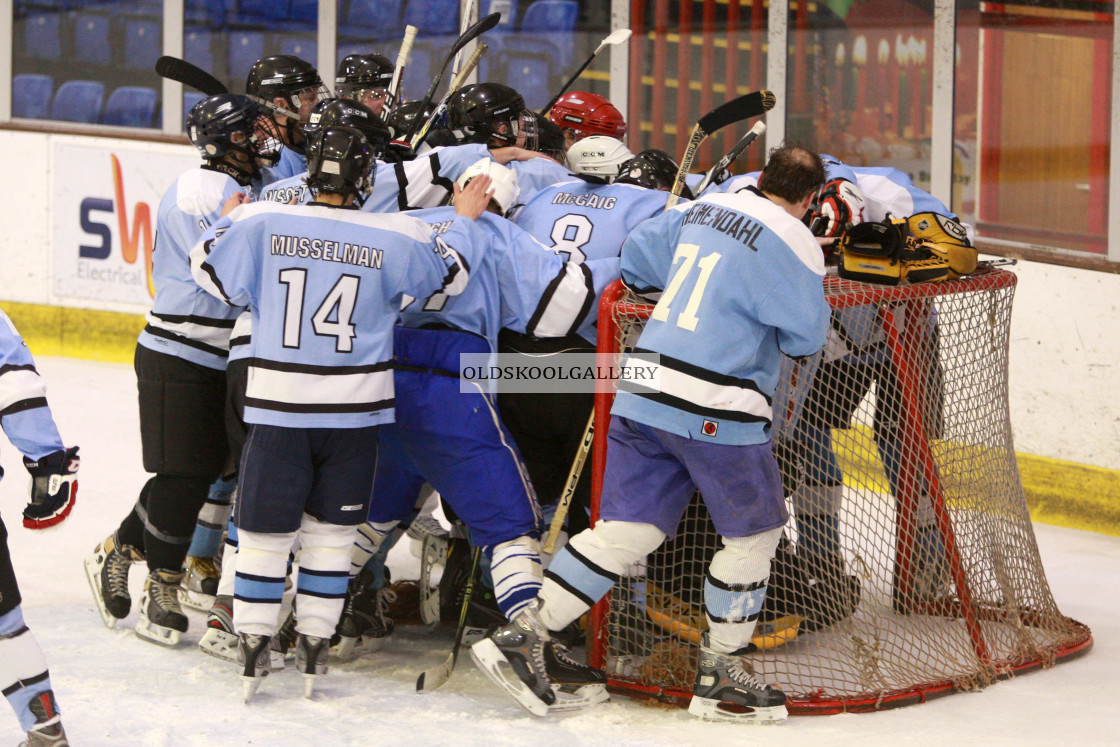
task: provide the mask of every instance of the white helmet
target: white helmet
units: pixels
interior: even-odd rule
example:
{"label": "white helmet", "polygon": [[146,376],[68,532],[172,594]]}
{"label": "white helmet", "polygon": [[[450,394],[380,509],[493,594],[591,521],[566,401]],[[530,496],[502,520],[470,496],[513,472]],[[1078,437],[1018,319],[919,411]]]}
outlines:
{"label": "white helmet", "polygon": [[596,135],[581,139],[572,145],[567,152],[568,167],[575,173],[603,177],[612,182],[621,164],[633,158],[634,154],[620,140],[606,136]]}
{"label": "white helmet", "polygon": [[492,199],[497,203],[504,215],[508,211],[516,204],[520,191],[517,174],[511,169],[487,157],[478,161],[466,169],[457,181],[460,188],[465,188],[471,179],[482,174],[490,175],[492,182],[489,191]]}

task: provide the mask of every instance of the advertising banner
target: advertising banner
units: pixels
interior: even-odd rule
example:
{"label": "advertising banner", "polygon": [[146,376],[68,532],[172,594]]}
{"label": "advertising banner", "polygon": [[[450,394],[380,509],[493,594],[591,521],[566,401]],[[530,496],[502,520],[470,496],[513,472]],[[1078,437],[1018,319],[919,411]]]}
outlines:
{"label": "advertising banner", "polygon": [[150,272],[158,207],[162,195],[179,175],[200,165],[198,157],[188,147],[176,152],[146,150],[123,141],[106,146],[54,140],[51,147],[52,166],[51,175],[53,270],[53,290],[56,296],[148,305],[154,293]]}

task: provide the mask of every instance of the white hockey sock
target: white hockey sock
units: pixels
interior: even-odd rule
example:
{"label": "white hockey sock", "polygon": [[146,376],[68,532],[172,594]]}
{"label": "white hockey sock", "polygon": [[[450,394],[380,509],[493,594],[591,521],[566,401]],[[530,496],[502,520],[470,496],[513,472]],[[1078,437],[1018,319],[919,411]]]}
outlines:
{"label": "white hockey sock", "polygon": [[234,625],[238,633],[248,633],[272,636],[277,630],[290,549],[296,533],[263,533],[240,530],[236,559],[236,574],[234,592]]}
{"label": "white hockey sock", "polygon": [[713,556],[704,583],[704,609],[709,623],[708,642],[711,650],[722,653],[730,653],[746,647],[749,643],[765,598],[771,562],[783,528],[779,528],[742,538],[722,538],[724,547]]}
{"label": "white hockey sock", "polygon": [[527,606],[536,600],[541,589],[542,575],[538,541],[528,536],[524,535],[513,540],[497,545],[490,549],[491,563],[490,570],[494,585],[495,598],[499,607],[507,619],[511,620]]}
{"label": "white hockey sock", "polygon": [[29,705],[36,696],[52,688],[46,661],[42,651],[34,636],[24,623],[20,606],[16,607],[0,617],[0,686],[17,716],[24,731],[28,731],[36,723],[36,719],[29,709]]}
{"label": "white hockey sock", "polygon": [[357,532],[352,546],[349,573],[350,578],[355,577],[391,534],[398,527],[398,521],[379,523],[367,522],[357,527]]}
{"label": "white hockey sock", "polygon": [[563,550],[556,554],[546,573],[541,593],[542,604],[540,614],[542,620],[550,630],[560,630],[578,618],[616,583],[620,575],[633,563],[643,558],[660,545],[666,536],[658,528],[650,524],[619,521],[600,521],[593,529],[585,530],[571,539]]}
{"label": "white hockey sock", "polygon": [[218,596],[232,596],[234,592],[238,538],[237,529],[231,518],[227,523],[226,539],[223,548],[221,572],[217,593]]}
{"label": "white hockey sock", "polygon": [[305,635],[330,638],[334,633],[342,611],[347,589],[352,548],[358,527],[332,524],[322,522],[304,513],[299,532],[302,544],[299,557],[299,573],[297,583],[296,611],[297,631]]}

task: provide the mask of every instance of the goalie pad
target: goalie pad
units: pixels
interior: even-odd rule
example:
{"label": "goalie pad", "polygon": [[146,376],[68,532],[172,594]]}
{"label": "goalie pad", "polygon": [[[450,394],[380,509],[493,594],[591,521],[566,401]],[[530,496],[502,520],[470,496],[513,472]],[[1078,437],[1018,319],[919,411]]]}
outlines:
{"label": "goalie pad", "polygon": [[888,219],[880,222],[866,222],[854,226],[840,239],[838,247],[842,255],[838,270],[841,278],[879,284],[897,285],[903,277],[901,259],[906,246],[906,223],[902,221]]}
{"label": "goalie pad", "polygon": [[945,277],[936,279],[954,279],[973,273],[977,267],[978,253],[968,240],[966,229],[957,221],[947,216],[930,212],[914,214],[907,221],[909,231],[918,243],[935,258],[947,264],[948,268]]}

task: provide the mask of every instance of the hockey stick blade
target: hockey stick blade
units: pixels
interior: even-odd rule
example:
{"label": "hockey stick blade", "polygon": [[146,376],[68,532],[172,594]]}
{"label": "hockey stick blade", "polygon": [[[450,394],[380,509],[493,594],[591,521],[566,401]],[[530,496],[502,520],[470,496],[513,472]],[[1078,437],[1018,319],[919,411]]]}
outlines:
{"label": "hockey stick blade", "polygon": [[770,90],[762,90],[746,94],[723,104],[700,118],[697,123],[698,128],[707,136],[732,123],[763,115],[776,105],[776,98]]}
{"label": "hockey stick blade", "polygon": [[417,694],[427,693],[439,688],[448,681],[455,667],[461,646],[462,637],[478,571],[481,553],[481,547],[476,547],[473,552],[471,569],[467,584],[451,651],[447,658],[439,665],[423,672],[419,675],[416,684]]}
{"label": "hockey stick blade", "polygon": [[229,89],[220,81],[210,74],[185,60],[171,56],[164,55],[157,59],[154,68],[156,73],[165,78],[185,84],[209,96],[220,94],[229,93]]}
{"label": "hockey stick blade", "polygon": [[628,42],[633,32],[629,29],[617,29],[605,38],[584,62],[540,111],[540,115],[545,115],[591,63],[602,49],[606,46],[611,46]]}

